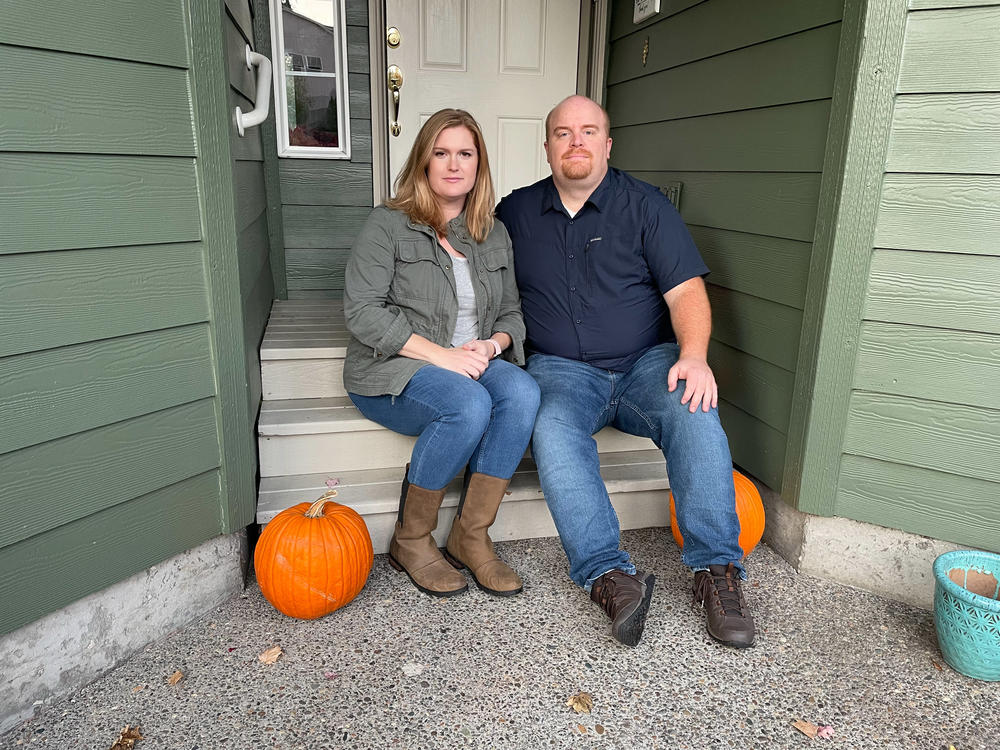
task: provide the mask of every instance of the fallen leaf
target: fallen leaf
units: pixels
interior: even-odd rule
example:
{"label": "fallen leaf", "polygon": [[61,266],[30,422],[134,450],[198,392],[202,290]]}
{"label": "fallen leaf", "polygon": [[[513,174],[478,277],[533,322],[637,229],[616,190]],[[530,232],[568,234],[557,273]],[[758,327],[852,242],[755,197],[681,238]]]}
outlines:
{"label": "fallen leaf", "polygon": [[328,680],[330,680],[334,679],[339,676],[339,673],[328,671],[324,673],[324,677]]}
{"label": "fallen leaf", "polygon": [[595,728],[596,733],[600,735],[604,735],[605,729],[602,725],[598,724],[596,724],[594,728]]}
{"label": "fallen leaf", "polygon": [[587,734],[587,727],[581,724],[577,724],[578,731],[582,734]]}
{"label": "fallen leaf", "polygon": [[939,671],[943,671],[943,667],[935,660],[931,658],[931,662],[934,667]]}
{"label": "fallen leaf", "polygon": [[140,725],[133,728],[127,724],[121,731],[119,737],[111,747],[110,750],[132,750],[137,741],[143,739],[143,737],[140,732]]}
{"label": "fallen leaf", "polygon": [[274,664],[283,653],[283,652],[280,646],[275,646],[258,655],[258,659],[265,664]]}
{"label": "fallen leaf", "polygon": [[817,736],[824,739],[829,739],[833,738],[834,734],[834,730],[832,726],[828,725],[819,725],[817,732]]}
{"label": "fallen leaf", "polygon": [[567,706],[572,708],[578,713],[590,713],[593,706],[593,698],[591,694],[586,692],[581,692],[569,697],[566,702]]}
{"label": "fallen leaf", "polygon": [[146,685],[142,684],[137,686],[131,691],[134,693],[138,692],[144,689]]}
{"label": "fallen leaf", "polygon": [[810,738],[817,738],[819,727],[815,724],[800,720],[793,722],[792,726]]}
{"label": "fallen leaf", "polygon": [[176,670],[171,676],[167,678],[167,683],[170,685],[175,685],[183,679],[184,675],[182,671]]}
{"label": "fallen leaf", "polygon": [[328,478],[325,482],[326,486],[331,489],[339,485],[340,481],[339,478]]}

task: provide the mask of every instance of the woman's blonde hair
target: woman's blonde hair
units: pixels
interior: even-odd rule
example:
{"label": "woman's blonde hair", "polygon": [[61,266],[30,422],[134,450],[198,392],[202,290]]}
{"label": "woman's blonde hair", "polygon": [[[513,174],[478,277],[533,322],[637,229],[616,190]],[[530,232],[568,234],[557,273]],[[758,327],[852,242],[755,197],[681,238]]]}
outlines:
{"label": "woman's blonde hair", "polygon": [[478,168],[473,188],[465,198],[465,220],[467,228],[475,241],[482,242],[493,228],[495,198],[487,154],[481,129],[475,119],[467,111],[456,109],[443,109],[432,115],[421,128],[395,184],[396,196],[384,202],[387,207],[403,211],[415,222],[433,227],[442,237],[447,231],[447,225],[427,177],[427,168],[432,156],[435,142],[443,130],[459,126],[467,128],[473,136],[478,157]]}

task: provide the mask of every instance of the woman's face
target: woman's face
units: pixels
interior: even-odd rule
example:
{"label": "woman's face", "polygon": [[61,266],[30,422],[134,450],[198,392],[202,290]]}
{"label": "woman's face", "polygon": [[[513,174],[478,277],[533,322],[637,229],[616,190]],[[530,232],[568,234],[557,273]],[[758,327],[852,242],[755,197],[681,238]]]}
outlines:
{"label": "woman's face", "polygon": [[447,204],[459,203],[464,204],[465,198],[474,187],[478,166],[478,154],[472,132],[464,126],[456,126],[442,130],[435,142],[427,169],[427,175],[430,188],[440,202]]}

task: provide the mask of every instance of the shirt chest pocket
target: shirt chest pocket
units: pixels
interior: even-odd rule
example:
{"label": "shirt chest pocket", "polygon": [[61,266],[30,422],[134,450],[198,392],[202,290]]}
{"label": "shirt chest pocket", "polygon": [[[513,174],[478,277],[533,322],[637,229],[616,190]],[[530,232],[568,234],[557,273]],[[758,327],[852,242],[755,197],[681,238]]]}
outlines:
{"label": "shirt chest pocket", "polygon": [[483,279],[488,291],[489,297],[488,302],[491,308],[498,308],[502,299],[504,274],[508,271],[508,253],[506,247],[501,248],[489,249],[484,250],[481,256],[481,265]]}
{"label": "shirt chest pocket", "polygon": [[430,241],[414,240],[399,241],[393,278],[391,284],[391,294],[398,300],[428,300],[435,301],[440,298],[441,286],[444,282],[444,274],[437,251]]}

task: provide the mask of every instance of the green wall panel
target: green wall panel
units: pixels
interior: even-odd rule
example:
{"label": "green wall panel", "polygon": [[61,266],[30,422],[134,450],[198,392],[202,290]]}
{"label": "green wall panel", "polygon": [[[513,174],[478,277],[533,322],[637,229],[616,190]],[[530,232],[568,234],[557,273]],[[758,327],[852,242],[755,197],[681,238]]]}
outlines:
{"label": "green wall panel", "polygon": [[874,241],[876,247],[991,255],[998,255],[997,238],[1000,234],[1000,176],[893,174],[887,174],[884,180]]}
{"label": "green wall panel", "polygon": [[0,550],[0,600],[18,604],[0,608],[0,633],[6,633],[70,603],[85,595],[102,589],[199,544],[219,533],[219,477],[215,470],[135,499],[130,502],[64,525]]}
{"label": "green wall panel", "polygon": [[266,195],[262,162],[234,160],[233,165],[234,199],[236,212],[235,219],[235,226],[237,235],[263,217],[266,211]]}
{"label": "green wall panel", "polygon": [[794,386],[794,375],[789,371],[715,340],[709,347],[709,361],[721,393],[730,403],[782,433],[787,431],[790,408],[789,394]]}
{"label": "green wall panel", "polygon": [[[0,494],[8,521],[0,531],[0,545],[6,545],[127,502],[137,497],[218,467],[220,459],[212,398],[145,415],[0,456],[0,473],[4,478]],[[205,499],[218,515],[216,497],[210,496]]]}
{"label": "green wall panel", "polygon": [[1000,8],[999,6],[910,13],[907,22],[898,86],[899,93],[962,92],[1000,92]]}
{"label": "green wall panel", "polygon": [[666,18],[705,1],[706,0],[661,0],[660,7],[660,13],[638,24],[632,23],[633,9],[631,3],[618,1],[611,3],[611,9],[609,21],[609,33],[612,40],[628,34],[637,32],[655,24]]}
{"label": "green wall panel", "polygon": [[269,271],[269,239],[267,217],[263,212],[254,222],[240,232],[238,236],[238,243],[240,250],[240,287],[241,297],[246,299],[257,282],[261,273],[266,267]]}
{"label": "green wall panel", "polygon": [[372,203],[372,167],[370,163],[343,162],[330,160],[314,160],[286,159],[281,161],[279,168],[282,202],[286,205],[364,206],[370,208]]}
{"label": "green wall panel", "polygon": [[369,207],[338,207],[289,205],[283,207],[284,240],[286,247],[309,248],[349,248],[371,210]]}
{"label": "green wall panel", "polygon": [[714,338],[740,351],[747,352],[789,371],[795,371],[801,322],[801,311],[710,284],[708,290],[712,308]]}
{"label": "green wall panel", "polygon": [[945,400],[932,401],[855,391],[852,395],[843,452],[994,482],[1000,481],[1000,464],[995,460],[1000,453],[1000,411],[956,405]]}
{"label": "green wall panel", "polygon": [[873,254],[864,314],[865,319],[956,329],[950,335],[960,339],[969,331],[1000,333],[1000,255],[983,256],[876,249]]}
{"label": "green wall panel", "polygon": [[720,397],[719,406],[719,414],[728,438],[734,463],[772,488],[780,486],[786,448],[786,438],[784,433],[773,428],[748,414]]}
{"label": "green wall panel", "polygon": [[140,61],[187,68],[189,60],[185,26],[186,3],[181,0],[108,0],[87,4],[85,13],[75,0],[52,0],[44,4],[44,12],[40,12],[38,3],[30,0],[14,0],[13,4],[5,2],[3,22],[0,26],[0,43],[80,53],[103,57]]}
{"label": "green wall panel", "polygon": [[842,458],[836,505],[838,515],[978,548],[1000,552],[1000,505],[996,501],[1000,488],[1000,484],[882,461],[847,455]]}
{"label": "green wall panel", "polygon": [[4,414],[5,429],[0,435],[0,454],[214,395],[215,391],[208,326],[200,324],[191,326],[92,342],[0,359],[0,413]]}
{"label": "green wall panel", "polygon": [[708,280],[715,285],[799,309],[803,309],[812,245],[807,242],[746,233],[689,224],[688,228],[703,258],[711,271]]}
{"label": "green wall panel", "polygon": [[5,256],[1,259],[0,290],[0,357],[19,353],[204,321],[209,318],[201,243],[184,243],[28,254]]}
{"label": "green wall panel", "polygon": [[[263,151],[262,137],[263,131],[261,126],[246,130],[243,137],[235,138],[231,141],[232,155],[235,160],[255,161],[260,162],[264,160]],[[229,93],[229,111],[233,112],[237,106],[245,113],[251,111],[255,107],[252,102],[234,89],[230,88]]]}
{"label": "green wall panel", "polygon": [[[665,23],[655,23],[641,33],[632,33],[612,44],[607,79],[609,86],[629,78],[648,74],[823,25],[839,21],[843,10],[843,0],[818,0],[790,3],[785,0],[756,0],[752,4],[741,0],[717,0],[701,3]],[[648,37],[649,43],[646,64],[642,64],[643,47]],[[615,12],[620,13],[619,6],[628,7],[627,3],[617,2]],[[630,31],[625,24],[620,24],[619,31]],[[656,19],[662,19],[662,12]]]}
{"label": "green wall panel", "polygon": [[827,98],[831,97],[839,40],[839,25],[832,25],[693,63],[609,87],[606,103],[613,126],[619,126]]}
{"label": "green wall panel", "polygon": [[[822,170],[829,112],[829,100],[821,100],[753,110],[711,115],[688,119],[612,128],[614,162],[619,168],[627,170],[742,171],[773,172],[818,172]],[[656,143],[658,148],[650,149],[650,143]]]}
{"label": "green wall panel", "polygon": [[301,290],[314,289],[344,290],[344,273],[350,253],[350,249],[301,249],[289,248],[287,252],[287,264],[289,289]]}
{"label": "green wall panel", "polygon": [[1000,336],[866,321],[862,326],[855,372],[854,388],[865,391],[913,397],[930,401],[941,401],[1000,410]]}
{"label": "green wall panel", "polygon": [[896,97],[886,168],[887,172],[913,172],[987,174],[1000,174],[1000,94],[934,94],[930,95],[904,95]]}
{"label": "green wall panel", "polygon": [[0,153],[0,254],[35,251],[198,240],[201,234],[197,183],[193,159],[186,158]]}
{"label": "green wall panel", "polygon": [[194,156],[195,146],[191,115],[191,100],[187,74],[184,70],[78,55],[0,45],[0,69],[5,70],[0,85],[0,150]]}

